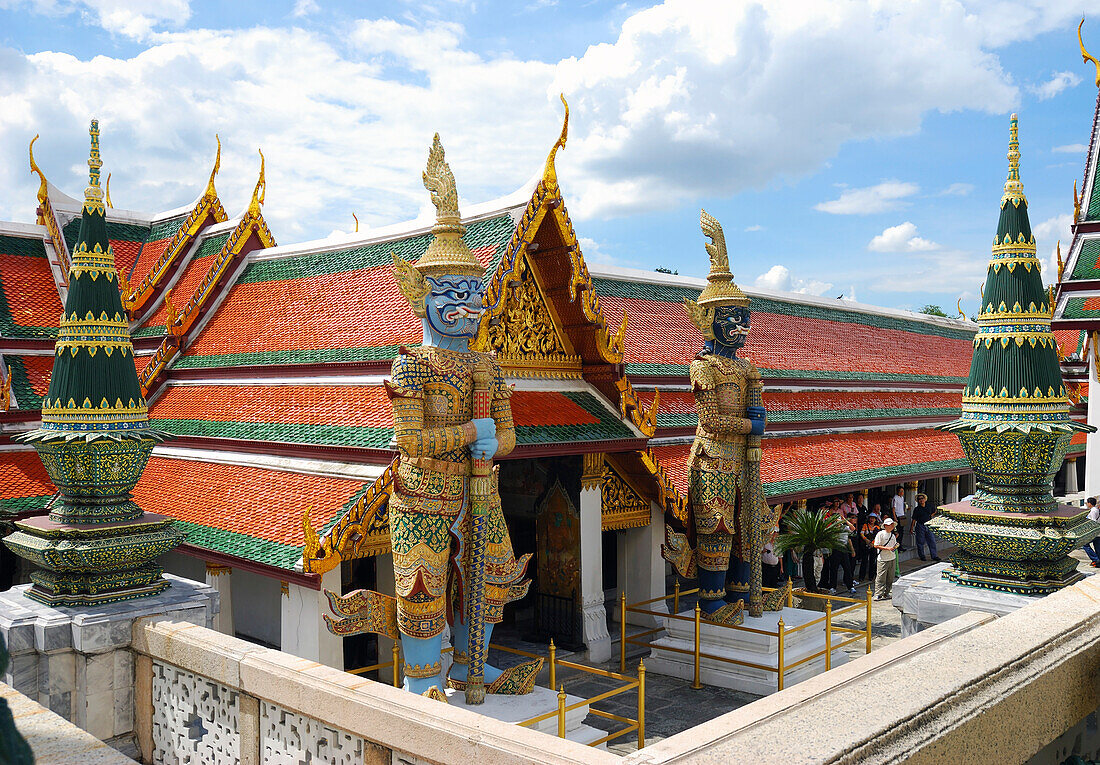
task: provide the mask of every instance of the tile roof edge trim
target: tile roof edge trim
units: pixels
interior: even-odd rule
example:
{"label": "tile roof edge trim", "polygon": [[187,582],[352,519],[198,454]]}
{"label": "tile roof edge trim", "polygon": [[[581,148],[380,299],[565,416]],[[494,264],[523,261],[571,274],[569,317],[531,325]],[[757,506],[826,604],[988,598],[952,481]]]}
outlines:
{"label": "tile roof edge trim", "polygon": [[[1063,262],[1064,264],[1063,272],[1064,280],[1056,283],[1070,282],[1074,281],[1073,274],[1077,267],[1080,254],[1085,242],[1100,239],[1100,233],[1091,231],[1084,231],[1080,232],[1074,231],[1073,237],[1070,243]],[[1074,230],[1077,224],[1071,224],[1071,230]]]}
{"label": "tile roof edge trim", "polygon": [[274,457],[260,454],[157,445],[153,451],[153,456],[174,460],[207,462],[217,464],[256,468],[308,475],[356,480],[372,481],[384,471],[385,465],[340,462],[287,457]]}
{"label": "tile roof edge trim", "polygon": [[49,236],[48,228],[44,225],[22,223],[13,221],[0,221],[0,234],[17,238],[22,238],[47,239]]}
{"label": "tile roof edge trim", "polygon": [[[190,543],[185,541],[175,551],[211,563],[229,566],[269,578],[301,585],[317,591],[321,590],[321,576],[317,574],[307,573],[293,569],[287,569]],[[218,531],[222,531],[213,527],[205,527]],[[293,545],[284,545],[288,547],[298,547]]]}
{"label": "tile roof edge trim", "polygon": [[[389,225],[359,233],[335,233],[325,238],[290,244],[254,251],[250,256],[250,262],[257,262],[318,254],[381,244],[430,233],[435,223],[434,213],[429,217],[422,215],[413,220]],[[462,216],[461,220],[464,225],[509,214],[515,222],[516,213],[522,214],[529,200],[526,198],[507,207],[494,208],[485,212],[473,212]]]}
{"label": "tile roof edge trim", "polygon": [[[757,297],[795,304],[807,304],[822,307],[914,321],[956,330],[969,329],[976,332],[977,325],[968,320],[935,317],[915,312],[870,305],[848,300],[832,300],[802,293],[794,293],[762,289],[754,287],[742,287],[745,294],[751,298]],[[614,280],[695,288],[702,288],[706,283],[705,279],[666,274],[616,266],[598,265],[589,265],[589,271],[593,279],[601,278]]]}

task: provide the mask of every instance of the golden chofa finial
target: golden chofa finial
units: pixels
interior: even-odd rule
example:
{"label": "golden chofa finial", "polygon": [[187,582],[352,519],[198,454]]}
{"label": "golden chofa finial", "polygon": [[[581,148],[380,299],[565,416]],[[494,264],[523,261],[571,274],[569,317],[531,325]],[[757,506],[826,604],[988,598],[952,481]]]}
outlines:
{"label": "golden chofa finial", "polygon": [[264,203],[266,195],[265,164],[265,159],[262,150],[258,150],[261,160],[261,166],[258,179],[249,206],[249,213],[253,216],[259,216],[261,207]]}
{"label": "golden chofa finial", "polygon": [[1056,248],[1056,255],[1057,271],[1058,281],[1062,281],[1064,269],[1064,263],[1062,259],[1060,248],[1060,240],[1058,240]]}
{"label": "golden chofa finial", "polygon": [[105,203],[108,208],[113,208],[110,193],[110,185],[111,173],[109,172],[106,180],[105,187]]}
{"label": "golden chofa finial", "polygon": [[355,232],[358,233],[359,229],[359,220],[356,214],[353,211],[352,215],[355,225]]}
{"label": "golden chofa finial", "polygon": [[1073,207],[1074,211],[1073,216],[1073,220],[1074,224],[1078,223],[1081,211],[1081,200],[1078,194],[1076,178],[1073,183]]}
{"label": "golden chofa finial", "polygon": [[1009,150],[1007,156],[1009,163],[1009,169],[1001,202],[1002,207],[1008,202],[1012,202],[1015,207],[1022,202],[1026,204],[1026,199],[1023,193],[1023,186],[1020,179],[1019,164],[1020,156],[1018,134],[1018,119],[1017,114],[1013,113],[1010,118],[1010,133]]}
{"label": "golden chofa finial", "polygon": [[207,186],[204,195],[208,198],[212,198],[216,197],[215,182],[215,177],[220,169],[220,158],[221,150],[220,137],[216,132],[217,151],[214,165],[209,177]]}
{"label": "golden chofa finial", "polygon": [[1092,62],[1096,68],[1096,78],[1095,82],[1097,87],[1100,87],[1100,61],[1095,57],[1088,53],[1083,43],[1082,33],[1082,29],[1085,19],[1083,17],[1079,25],[1078,32],[1079,44],[1084,63]]}
{"label": "golden chofa finial", "polygon": [[37,173],[40,178],[40,185],[36,196],[40,203],[45,202],[48,196],[48,184],[44,174],[36,163],[33,152],[33,145],[40,138],[37,133],[29,145],[29,159],[31,172]]}
{"label": "golden chofa finial", "polygon": [[568,134],[569,110],[564,94],[560,94],[560,99],[564,107],[564,115],[562,129],[559,137],[552,147],[547,157],[544,168],[543,176],[543,180],[547,187],[552,190],[557,188],[558,183],[556,173],[555,161],[557,150],[565,148]]}

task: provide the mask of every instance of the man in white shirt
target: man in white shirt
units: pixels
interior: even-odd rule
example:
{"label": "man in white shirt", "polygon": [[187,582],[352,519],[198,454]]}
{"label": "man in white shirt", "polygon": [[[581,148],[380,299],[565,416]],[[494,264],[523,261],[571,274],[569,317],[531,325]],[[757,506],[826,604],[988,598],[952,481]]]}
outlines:
{"label": "man in white shirt", "polygon": [[895,560],[898,543],[894,535],[896,524],[893,519],[887,518],[883,523],[883,527],[874,538],[873,546],[878,552],[877,568],[874,591],[874,600],[885,600],[889,598],[895,574]]}
{"label": "man in white shirt", "polygon": [[[1092,567],[1100,567],[1100,536],[1083,545],[1084,550],[1090,559]],[[1096,521],[1100,521],[1100,508],[1095,497],[1089,497],[1086,502],[1089,509],[1087,516],[1088,520]]]}
{"label": "man in white shirt", "polygon": [[907,549],[901,545],[905,523],[906,513],[906,506],[904,496],[904,487],[899,484],[895,495],[892,499],[892,508],[897,524],[896,529],[896,533],[898,545],[898,550],[903,552]]}

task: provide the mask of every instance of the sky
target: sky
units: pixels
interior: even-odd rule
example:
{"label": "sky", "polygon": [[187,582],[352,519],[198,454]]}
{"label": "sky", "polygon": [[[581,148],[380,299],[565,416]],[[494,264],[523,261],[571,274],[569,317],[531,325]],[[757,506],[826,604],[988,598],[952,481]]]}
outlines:
{"label": "sky", "polygon": [[1094,65],[1081,63],[1075,28],[1084,15],[1086,44],[1100,56],[1100,11],[1093,0],[672,0],[659,4],[602,0],[374,0],[368,3],[315,0],[0,0],[0,219],[33,222],[37,182],[27,169],[27,145],[37,133],[36,159],[52,183],[78,198],[86,183],[87,123],[96,116],[115,207],[154,212],[188,204],[204,189],[219,135],[223,146],[218,192],[231,215],[247,206],[264,150],[268,187],[264,213],[278,242],[289,244],[354,229],[353,212],[363,231],[417,217],[431,206],[420,177],[434,132],[440,132],[464,205],[508,195],[537,173],[561,128],[560,92],[570,103],[569,139],[557,162],[559,180],[588,262],[705,276],[709,264],[697,222],[701,206],[722,221],[737,283],[913,310],[932,303],[974,315],[996,225],[1005,175],[1009,113],[1019,112],[1022,177],[1046,278],[1053,279],[1052,252],[1059,237],[1068,246],[1074,178],[1080,181],[1097,96]]}

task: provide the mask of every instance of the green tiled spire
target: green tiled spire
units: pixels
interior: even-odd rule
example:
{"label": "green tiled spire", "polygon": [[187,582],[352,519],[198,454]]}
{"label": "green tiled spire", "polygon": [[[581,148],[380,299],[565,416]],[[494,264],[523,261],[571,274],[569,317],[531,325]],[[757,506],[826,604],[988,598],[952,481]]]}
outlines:
{"label": "green tiled spire", "polygon": [[976,478],[976,492],[969,500],[945,506],[931,524],[938,534],[959,547],[944,578],[965,585],[1026,594],[1044,594],[1077,580],[1076,561],[1066,554],[1100,531],[1100,525],[1085,519],[1083,509],[1057,505],[1052,493],[1053,479],[1062,464],[1073,433],[1095,429],[1069,419],[1070,404],[1063,384],[1051,322],[1053,314],[1051,293],[1044,288],[1020,176],[1018,126],[1016,114],[1011,117],[1008,176],[1001,201],[1000,217],[984,286],[970,374],[963,392],[961,417],[942,428],[957,434]]}
{"label": "green tiled spire", "polygon": [[1081,428],[1069,419],[1069,403],[1061,377],[1056,341],[1051,330],[1051,296],[1044,286],[1020,176],[1017,116],[1012,114],[1008,155],[1009,171],[1001,202],[1000,218],[984,285],[970,373],[963,395],[962,417],[948,429],[1003,430],[1010,428],[1027,433],[1034,427],[1066,433]]}
{"label": "green tiled spire", "polygon": [[107,234],[103,193],[99,183],[100,158],[98,121],[91,121],[90,182],[86,190],[79,236],[73,251],[69,277],[69,292],[60,324],[49,391],[42,405],[42,427],[18,438],[33,445],[59,494],[48,516],[24,519],[4,542],[13,551],[42,568],[32,574],[33,587],[25,594],[42,602],[70,606],[117,601],[153,594],[169,586],[154,559],[181,542],[183,535],[168,517],[145,514],[132,500],[131,493],[147,463],[154,444],[167,436],[149,427],[147,405],[137,379],[127,318],[121,303],[118,274]]}
{"label": "green tiled spire", "polygon": [[69,291],[61,321],[49,391],[43,403],[43,429],[49,431],[75,432],[98,431],[119,433],[147,429],[147,406],[138,383],[127,317],[121,303],[117,270],[107,233],[103,192],[100,186],[100,154],[98,121],[91,122],[90,180],[85,195],[78,240],[72,252]]}

